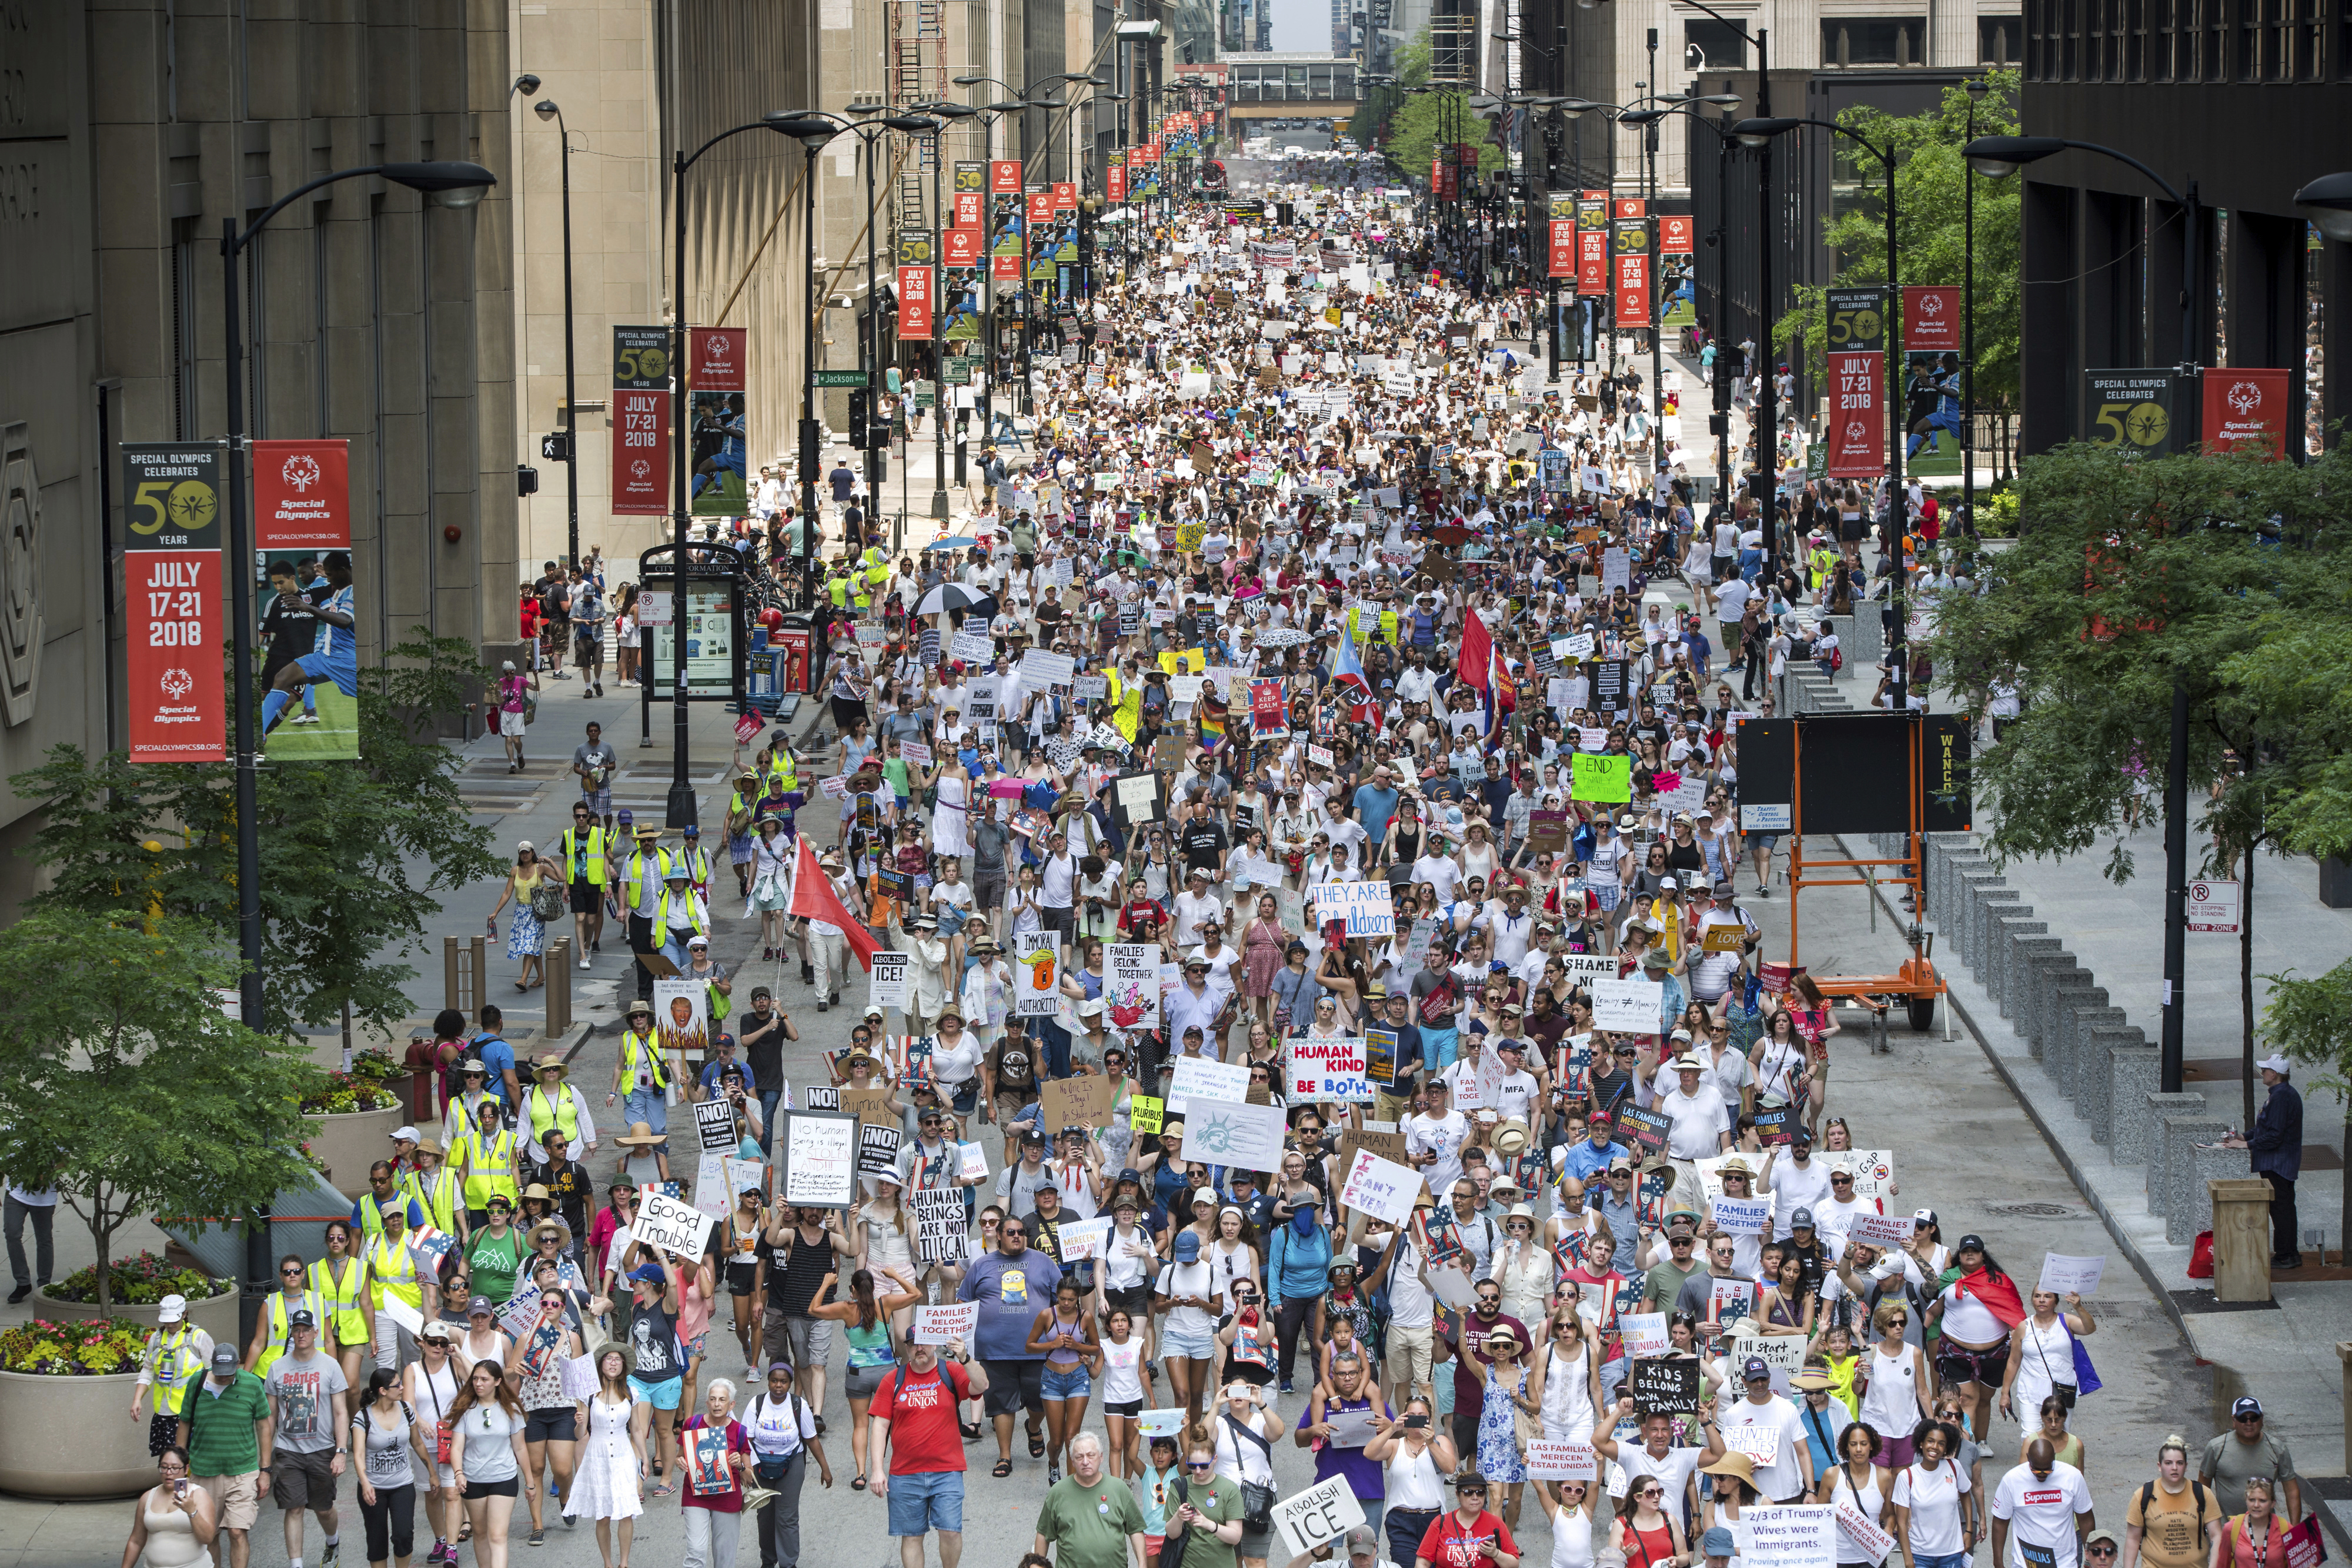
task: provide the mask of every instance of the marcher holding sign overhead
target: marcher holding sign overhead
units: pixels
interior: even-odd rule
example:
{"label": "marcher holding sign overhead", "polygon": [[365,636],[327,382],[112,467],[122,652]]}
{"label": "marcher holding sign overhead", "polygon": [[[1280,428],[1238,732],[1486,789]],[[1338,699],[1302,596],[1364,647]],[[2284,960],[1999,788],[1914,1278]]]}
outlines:
{"label": "marcher holding sign overhead", "polygon": [[2032,1315],[2014,1331],[2000,1396],[2000,1414],[2017,1421],[2020,1410],[2039,1410],[2044,1401],[2054,1396],[2070,1409],[2078,1395],[2078,1361],[2085,1360],[2078,1347],[2078,1340],[2096,1333],[2096,1322],[2078,1293],[2067,1292],[2063,1300],[2067,1311],[2060,1312],[2058,1292],[2037,1290],[2032,1293]]}

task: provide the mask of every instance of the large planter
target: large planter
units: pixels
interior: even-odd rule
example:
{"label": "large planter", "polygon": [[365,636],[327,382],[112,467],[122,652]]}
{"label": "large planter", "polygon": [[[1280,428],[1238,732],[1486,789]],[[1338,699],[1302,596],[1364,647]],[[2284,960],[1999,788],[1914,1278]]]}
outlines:
{"label": "large planter", "polygon": [[137,1377],[131,1374],[100,1376],[41,1375],[0,1372],[0,1492],[44,1500],[98,1500],[132,1497],[157,1479],[156,1463],[147,1451],[148,1421],[131,1421],[127,1412]]}
{"label": "large planter", "polygon": [[[188,1319],[219,1343],[228,1343],[242,1349],[239,1292],[235,1288],[208,1301],[190,1302]],[[37,1290],[31,1301],[34,1317],[57,1322],[74,1322],[99,1317],[100,1310],[95,1301],[69,1301],[52,1297],[45,1291]],[[109,1306],[106,1315],[117,1321],[141,1323],[152,1329],[159,1325],[159,1309],[156,1305],[116,1301]]]}
{"label": "large planter", "polygon": [[356,1198],[370,1190],[366,1174],[374,1162],[390,1158],[394,1149],[389,1137],[394,1129],[410,1124],[411,1118],[405,1103],[396,1103],[388,1109],[338,1114],[313,1113],[308,1117],[312,1128],[308,1139],[312,1155],[329,1168],[328,1182],[347,1197]]}

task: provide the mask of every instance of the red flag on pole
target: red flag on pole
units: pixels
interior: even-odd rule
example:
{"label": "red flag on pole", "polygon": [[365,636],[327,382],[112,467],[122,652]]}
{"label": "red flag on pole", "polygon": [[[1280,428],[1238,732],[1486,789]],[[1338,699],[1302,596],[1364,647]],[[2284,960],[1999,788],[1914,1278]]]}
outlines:
{"label": "red flag on pole", "polygon": [[1465,613],[1455,677],[1482,691],[1487,689],[1489,683],[1489,661],[1493,647],[1492,641],[1482,616],[1473,611]]}
{"label": "red flag on pole", "polygon": [[852,916],[818,863],[817,857],[805,836],[798,838],[792,899],[787,914],[825,922],[842,929],[850,948],[865,969],[870,973],[870,958],[881,946],[868,933],[863,921]]}

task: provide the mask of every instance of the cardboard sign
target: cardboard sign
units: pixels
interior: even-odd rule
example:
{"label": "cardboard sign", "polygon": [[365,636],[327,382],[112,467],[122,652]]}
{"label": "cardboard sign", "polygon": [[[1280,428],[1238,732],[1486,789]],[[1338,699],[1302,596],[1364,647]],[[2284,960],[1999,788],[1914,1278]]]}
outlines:
{"label": "cardboard sign", "polygon": [[1343,1132],[1336,1148],[1339,1169],[1344,1172],[1352,1170],[1354,1155],[1360,1151],[1368,1151],[1384,1160],[1412,1169],[1405,1134],[1392,1128],[1383,1129],[1349,1128]]}
{"label": "cardboard sign", "polygon": [[839,1110],[856,1118],[863,1126],[887,1125],[895,1127],[899,1125],[898,1118],[888,1108],[890,1092],[886,1085],[878,1084],[864,1089],[843,1086],[839,1092]]}
{"label": "cardboard sign", "polygon": [[1628,1364],[1627,1392],[1639,1411],[1679,1413],[1699,1409],[1700,1364],[1694,1359],[1634,1360]]}
{"label": "cardboard sign", "polygon": [[1402,1225],[1410,1218],[1415,1200],[1423,1189],[1423,1180],[1416,1170],[1360,1147],[1353,1155],[1339,1200],[1341,1206],[1357,1208],[1390,1225]]}
{"label": "cardboard sign", "polygon": [[961,1344],[970,1339],[975,1331],[980,1303],[976,1301],[939,1306],[919,1306],[915,1309],[910,1343],[951,1346]]}
{"label": "cardboard sign", "polygon": [[1348,1477],[1339,1474],[1276,1503],[1273,1512],[1274,1521],[1294,1560],[1341,1536],[1367,1519],[1361,1505],[1353,1494]]}
{"label": "cardboard sign", "polygon": [[1118,1083],[1108,1077],[1098,1073],[1046,1082],[1041,1092],[1042,1124],[1050,1136],[1063,1129],[1082,1124],[1091,1129],[1108,1125]]}
{"label": "cardboard sign", "polygon": [[845,1207],[857,1197],[857,1116],[834,1112],[800,1111],[782,1114],[776,1155],[779,1176],[778,1201],[787,1207]]}
{"label": "cardboard sign", "polygon": [[686,1202],[648,1186],[641,1190],[638,1216],[632,1228],[633,1239],[645,1247],[660,1249],[692,1261],[698,1260],[714,1220]]}
{"label": "cardboard sign", "polygon": [[[1763,1360],[1771,1368],[1774,1392],[1786,1396],[1790,1391],[1789,1380],[1801,1369],[1806,1342],[1801,1334],[1769,1335],[1739,1333],[1727,1336],[1727,1354],[1734,1364],[1740,1364],[1751,1356]],[[1769,1455],[1759,1458],[1759,1464],[1770,1462]]]}

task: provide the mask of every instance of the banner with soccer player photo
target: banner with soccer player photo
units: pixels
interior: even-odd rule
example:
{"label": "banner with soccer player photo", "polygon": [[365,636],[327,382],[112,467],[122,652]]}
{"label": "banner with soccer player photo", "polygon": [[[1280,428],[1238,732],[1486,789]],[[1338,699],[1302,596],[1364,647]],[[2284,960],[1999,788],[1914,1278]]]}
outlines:
{"label": "banner with soccer player photo", "polygon": [[746,394],[748,329],[697,328],[689,331],[689,511],[696,516],[733,517],[748,516]]}
{"label": "banner with soccer player photo", "polygon": [[1903,401],[1906,473],[1928,478],[1960,476],[1963,387],[1960,356],[1957,351],[1905,351]]}
{"label": "banner with soccer player photo", "polygon": [[261,709],[262,753],[270,759],[352,760],[359,757],[355,596],[350,535],[348,443],[341,440],[255,440],[251,444],[256,543],[266,580],[258,595],[264,693]]}

